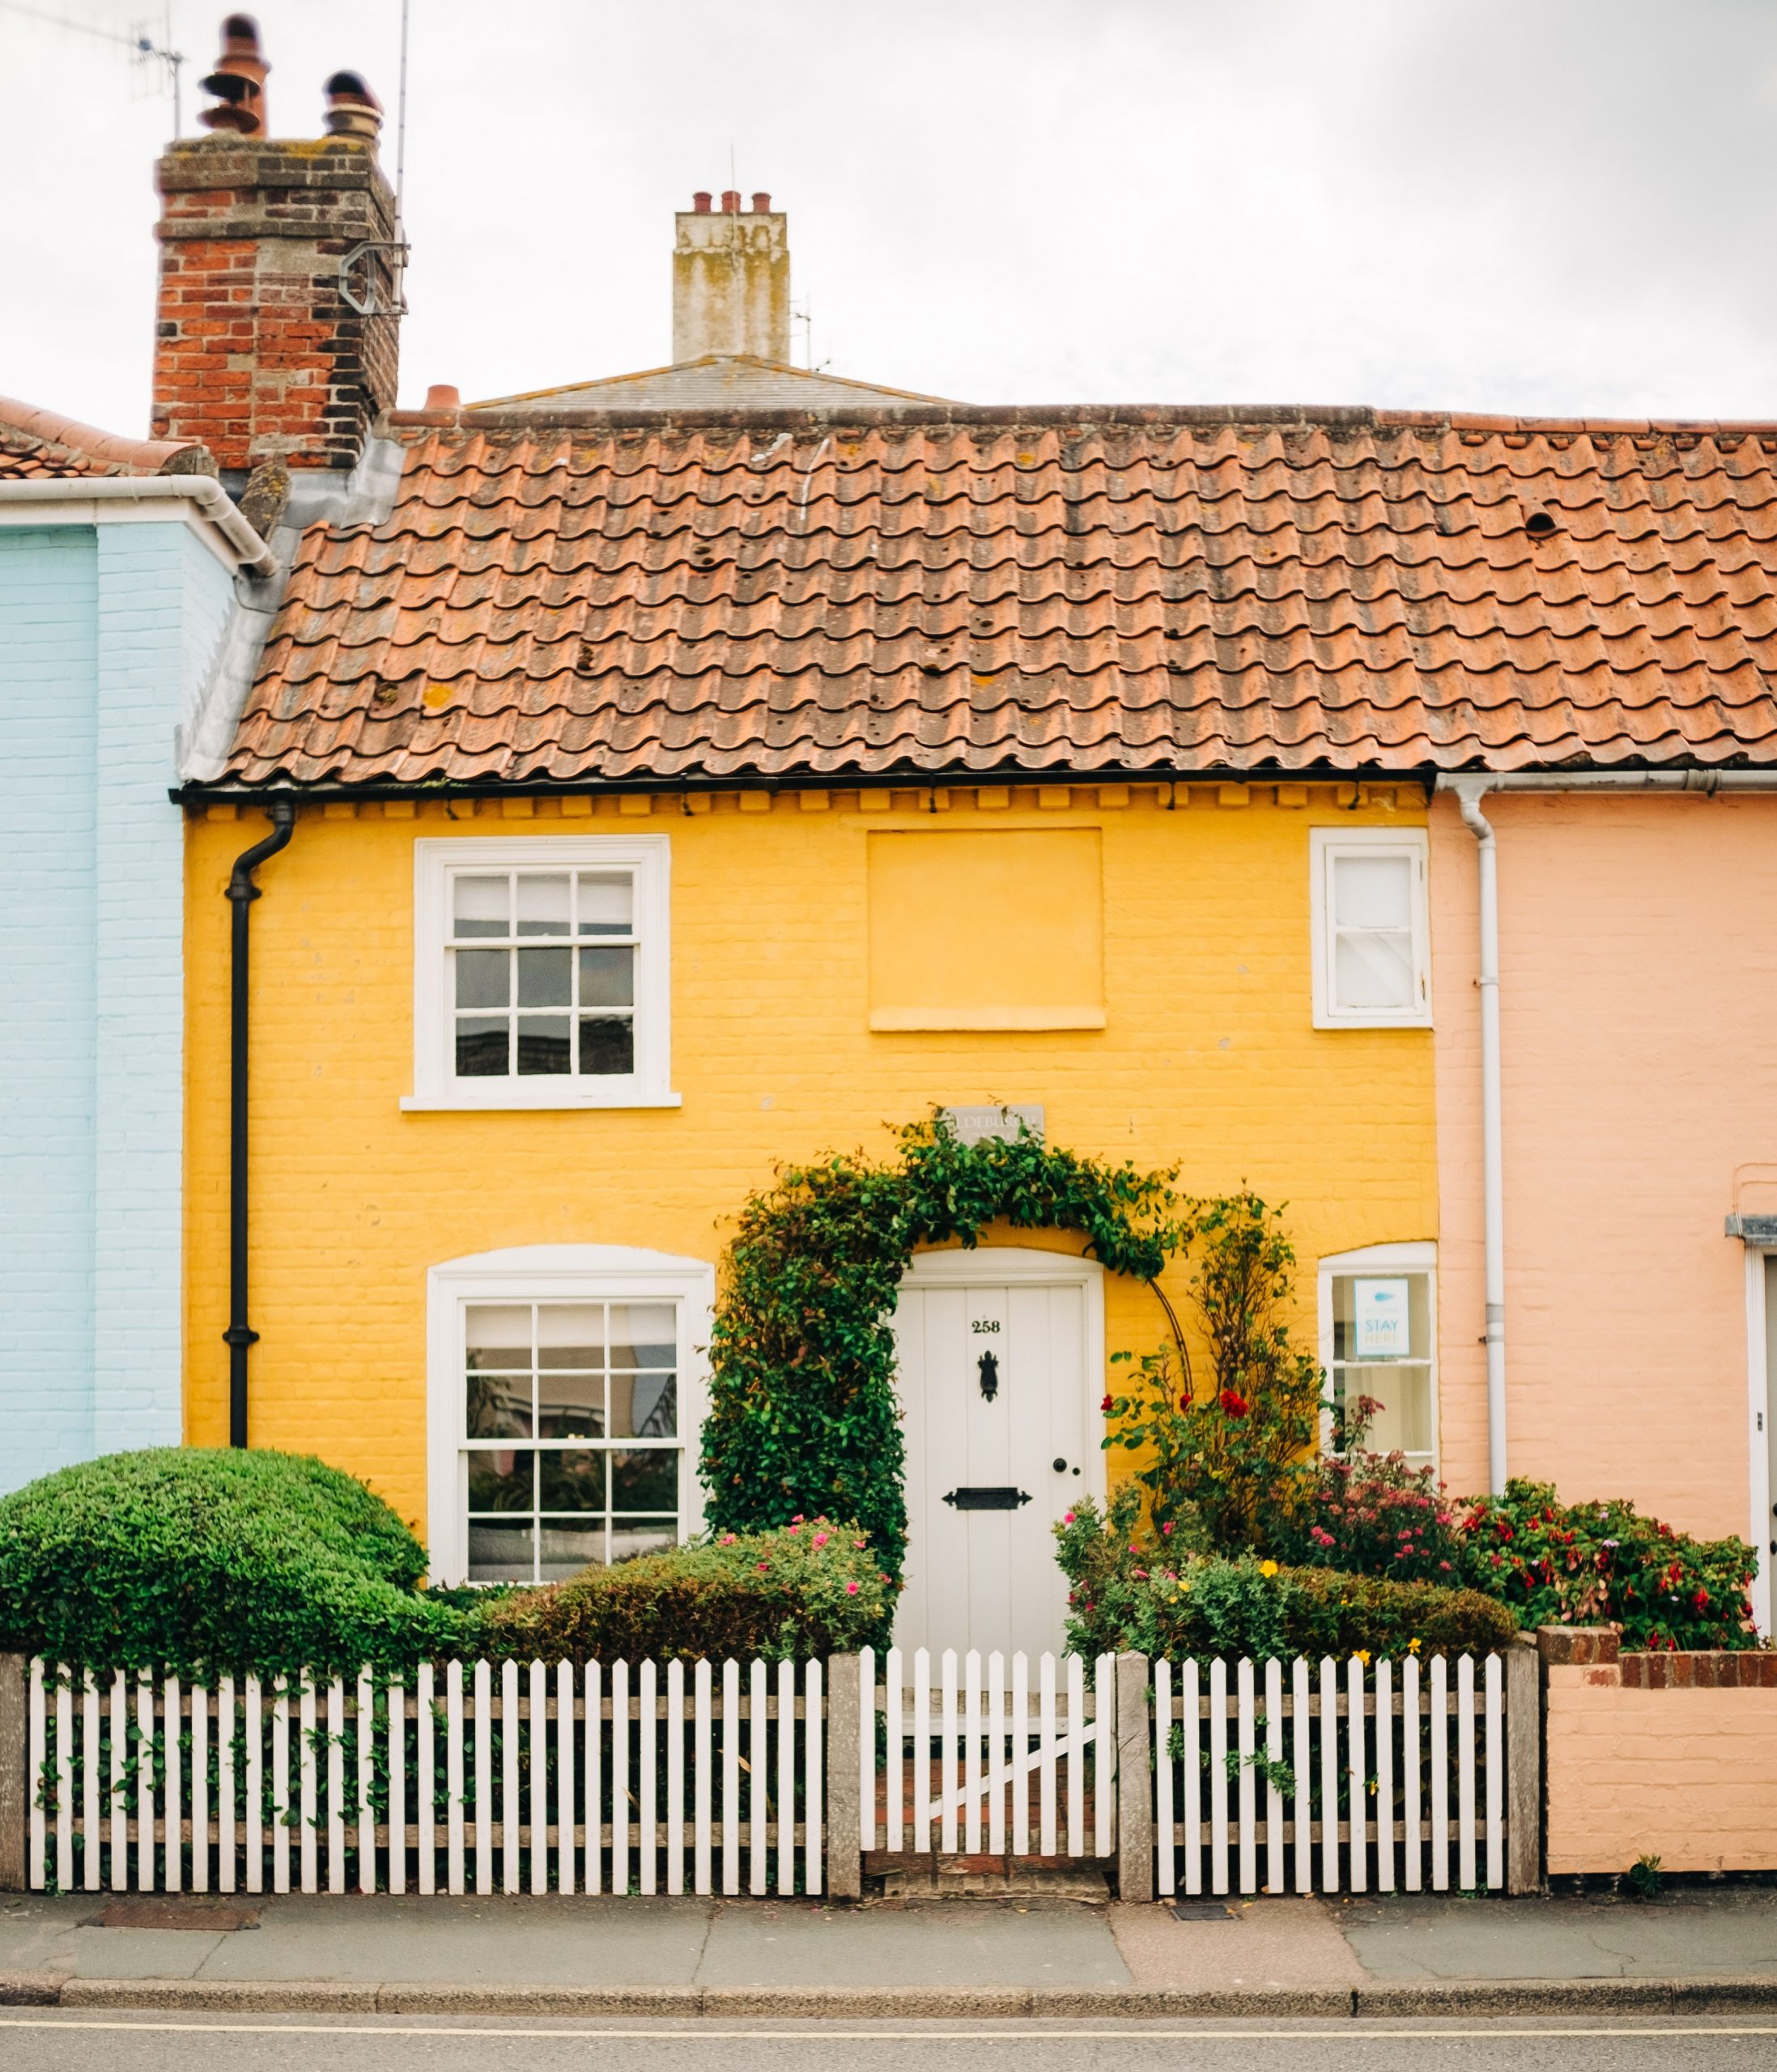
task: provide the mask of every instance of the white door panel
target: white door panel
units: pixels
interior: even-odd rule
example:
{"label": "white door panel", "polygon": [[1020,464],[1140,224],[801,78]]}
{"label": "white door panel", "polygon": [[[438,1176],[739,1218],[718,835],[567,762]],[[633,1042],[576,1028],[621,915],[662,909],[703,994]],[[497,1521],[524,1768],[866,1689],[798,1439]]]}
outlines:
{"label": "white door panel", "polygon": [[[895,1637],[902,1647],[1039,1652],[1061,1645],[1066,1585],[1056,1560],[1052,1526],[1077,1497],[1102,1489],[1101,1461],[1086,1452],[1102,1370],[1096,1277],[1088,1265],[1048,1255],[988,1251],[968,1256],[980,1282],[962,1283],[951,1263],[947,1285],[920,1285],[916,1270],[903,1289],[895,1320],[906,1437],[909,1549]],[[1009,1489],[1029,1497],[1014,1509],[969,1509],[945,1500],[959,1492]],[[984,1392],[983,1355],[993,1356],[997,1386],[991,1399]],[[1054,1284],[1042,1277],[1060,1268],[1069,1276]],[[1003,1279],[1010,1263],[1022,1267],[1018,1280]]]}

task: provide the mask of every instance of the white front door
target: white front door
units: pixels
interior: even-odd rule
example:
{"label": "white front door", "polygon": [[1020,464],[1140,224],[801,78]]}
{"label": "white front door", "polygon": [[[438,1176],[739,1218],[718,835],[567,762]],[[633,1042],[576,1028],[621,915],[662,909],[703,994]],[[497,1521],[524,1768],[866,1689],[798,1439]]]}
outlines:
{"label": "white front door", "polygon": [[903,1649],[1060,1651],[1066,1610],[1066,1584],[1056,1560],[1052,1526],[1080,1495],[1102,1493],[1104,1467],[1096,1436],[1103,1380],[1101,1270],[1093,1263],[1056,1255],[998,1248],[920,1255],[903,1278],[894,1323],[905,1424],[909,1547],[895,1638]]}

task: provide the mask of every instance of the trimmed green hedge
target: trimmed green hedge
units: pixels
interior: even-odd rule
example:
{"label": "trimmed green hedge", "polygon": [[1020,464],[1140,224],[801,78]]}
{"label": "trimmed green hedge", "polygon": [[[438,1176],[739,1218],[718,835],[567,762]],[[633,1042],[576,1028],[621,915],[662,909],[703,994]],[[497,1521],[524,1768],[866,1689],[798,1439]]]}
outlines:
{"label": "trimmed green hedge", "polygon": [[355,1672],[361,1664],[393,1667],[453,1650],[463,1626],[462,1614],[419,1593],[425,1551],[393,1510],[360,1482],[315,1458],[273,1451],[166,1448],[105,1456],[47,1475],[0,1501],[0,1645],[78,1667],[158,1667],[194,1678],[228,1671]]}
{"label": "trimmed green hedge", "polygon": [[1190,1551],[1175,1556],[1163,1539],[1137,1532],[1139,1493],[1126,1488],[1112,1499],[1108,1518],[1084,1501],[1056,1531],[1059,1559],[1070,1583],[1068,1645],[1084,1655],[1129,1649],[1156,1657],[1247,1656],[1255,1659],[1486,1652],[1509,1643],[1517,1628],[1507,1607],[1475,1590],[1282,1565],[1249,1554],[1235,1558]]}
{"label": "trimmed green hedge", "polygon": [[865,1645],[886,1645],[895,1594],[860,1531],[816,1517],[758,1535],[725,1535],[606,1569],[590,1569],[561,1584],[510,1593],[490,1601],[477,1623],[477,1647],[491,1655],[526,1659],[793,1658],[848,1652]]}

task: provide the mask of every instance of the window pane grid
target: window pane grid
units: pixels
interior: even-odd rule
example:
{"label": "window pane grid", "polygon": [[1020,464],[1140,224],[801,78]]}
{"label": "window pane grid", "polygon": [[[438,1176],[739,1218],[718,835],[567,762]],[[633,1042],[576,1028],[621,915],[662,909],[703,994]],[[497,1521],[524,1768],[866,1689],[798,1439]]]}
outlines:
{"label": "window pane grid", "polygon": [[468,1306],[466,1312],[464,1423],[459,1441],[467,1509],[470,1580],[550,1581],[677,1541],[679,1465],[684,1444],[677,1430],[677,1308],[671,1303],[607,1301]]}
{"label": "window pane grid", "polygon": [[1363,1441],[1365,1450],[1384,1454],[1399,1451],[1413,1467],[1434,1464],[1436,1453],[1435,1392],[1431,1276],[1422,1270],[1401,1271],[1381,1265],[1372,1272],[1341,1272],[1331,1276],[1328,1369],[1333,1400],[1339,1408],[1367,1396],[1380,1405]]}
{"label": "window pane grid", "polygon": [[640,940],[634,927],[635,883],[629,870],[516,869],[456,873],[451,878],[450,990],[453,1005],[452,1069],[457,1078],[556,1077],[575,1081],[634,1075],[636,966]]}

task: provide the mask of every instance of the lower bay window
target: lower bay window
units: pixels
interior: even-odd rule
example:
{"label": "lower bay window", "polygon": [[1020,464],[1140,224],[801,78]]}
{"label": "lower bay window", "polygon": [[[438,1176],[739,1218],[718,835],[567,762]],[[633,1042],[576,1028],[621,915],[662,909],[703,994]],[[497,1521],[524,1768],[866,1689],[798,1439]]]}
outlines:
{"label": "lower bay window", "polygon": [[[1435,1247],[1428,1242],[1374,1246],[1320,1260],[1319,1275],[1321,1360],[1337,1416],[1350,1419],[1363,1398],[1373,1406],[1362,1445],[1368,1452],[1401,1454],[1409,1466],[1436,1467],[1439,1452],[1435,1314]],[[1337,1432],[1328,1432],[1329,1447]]]}
{"label": "lower bay window", "polygon": [[430,1547],[434,1580],[450,1582],[549,1582],[674,1544],[696,1526],[699,1508],[695,1467],[714,1272],[704,1263],[614,1247],[550,1246],[486,1255],[435,1268],[431,1276],[429,1420]]}

